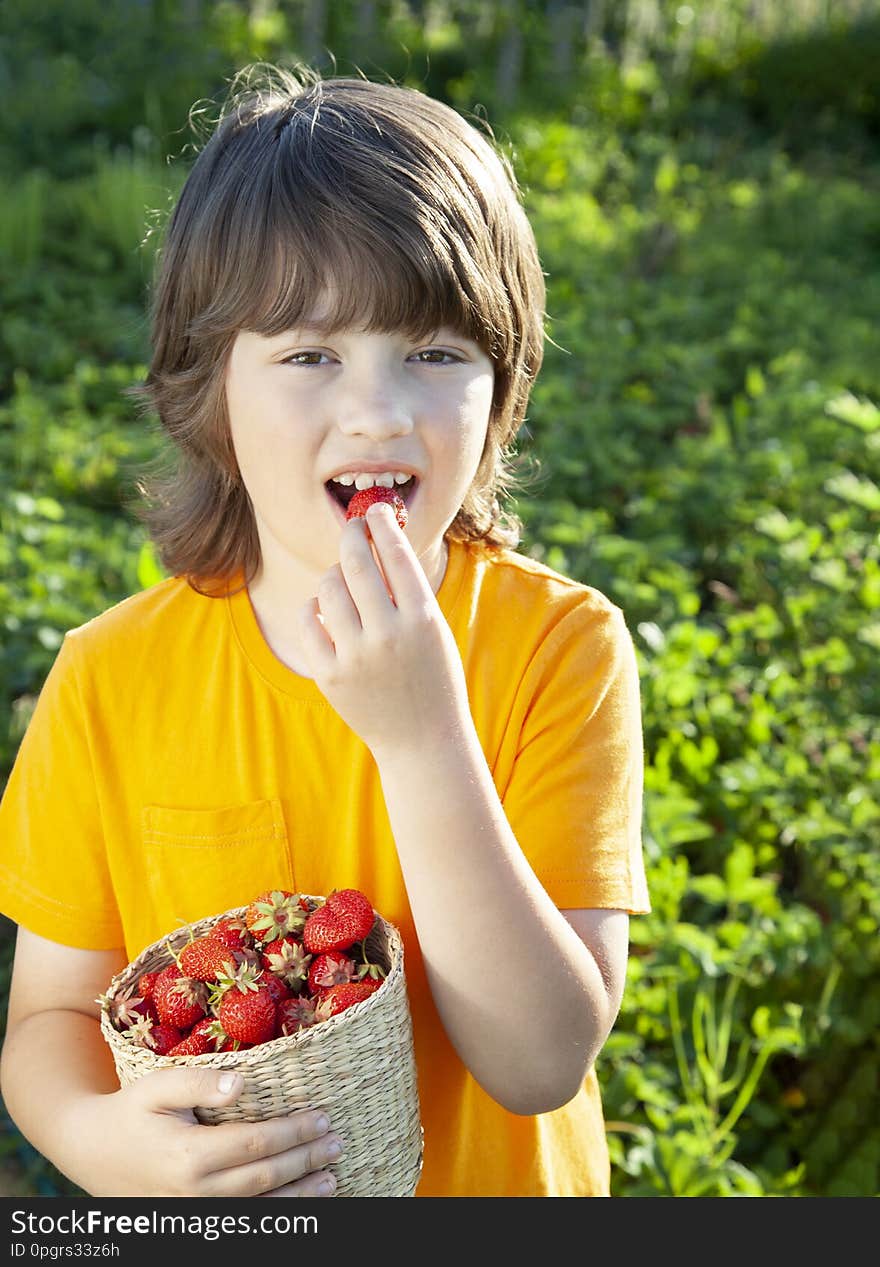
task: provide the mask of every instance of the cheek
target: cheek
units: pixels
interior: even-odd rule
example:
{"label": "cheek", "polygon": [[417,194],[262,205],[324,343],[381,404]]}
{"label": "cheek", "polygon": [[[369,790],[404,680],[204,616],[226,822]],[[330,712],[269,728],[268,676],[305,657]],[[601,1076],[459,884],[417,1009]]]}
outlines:
{"label": "cheek", "polygon": [[459,461],[474,474],[484,451],[490,418],[493,391],[491,381],[487,384],[475,384],[463,403],[458,416],[457,452]]}

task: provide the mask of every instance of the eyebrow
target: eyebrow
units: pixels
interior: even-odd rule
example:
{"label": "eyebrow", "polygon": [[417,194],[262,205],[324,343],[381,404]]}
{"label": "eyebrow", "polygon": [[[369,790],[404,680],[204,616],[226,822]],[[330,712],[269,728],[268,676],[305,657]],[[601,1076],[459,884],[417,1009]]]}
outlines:
{"label": "eyebrow", "polygon": [[[328,317],[323,319],[312,316],[300,320],[295,326],[289,327],[274,337],[280,339],[303,333],[312,333],[327,336],[348,333],[348,329],[337,325]],[[458,340],[478,346],[475,340],[462,331],[456,331],[452,326],[439,326],[436,331],[428,332],[435,337],[446,333]],[[391,331],[387,333],[403,333]]]}

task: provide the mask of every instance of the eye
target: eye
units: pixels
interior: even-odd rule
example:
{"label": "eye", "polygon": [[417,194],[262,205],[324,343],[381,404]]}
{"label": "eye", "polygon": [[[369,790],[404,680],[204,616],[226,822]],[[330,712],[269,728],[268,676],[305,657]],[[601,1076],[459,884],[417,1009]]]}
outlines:
{"label": "eye", "polygon": [[326,356],[326,354],[316,351],[306,351],[297,353],[283,359],[281,364],[295,364],[307,368],[316,367],[317,362],[306,362],[298,359],[302,357],[319,357]]}
{"label": "eye", "polygon": [[[463,359],[454,354],[449,353],[441,349],[428,349],[415,354],[416,357],[429,356],[435,356],[446,357],[454,363],[460,362]],[[440,361],[427,361],[422,364],[428,364],[441,365]]]}

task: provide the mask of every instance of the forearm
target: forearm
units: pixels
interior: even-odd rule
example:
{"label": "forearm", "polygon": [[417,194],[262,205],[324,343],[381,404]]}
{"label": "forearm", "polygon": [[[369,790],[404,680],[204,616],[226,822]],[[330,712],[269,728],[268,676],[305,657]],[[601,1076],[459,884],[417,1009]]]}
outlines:
{"label": "forearm", "polygon": [[86,1099],[117,1091],[119,1086],[111,1053],[101,1033],[98,1021],[78,1011],[52,1010],[28,1016],[6,1035],[0,1061],[0,1085],[7,1110],[21,1133],[64,1174],[88,1191],[82,1133],[68,1128],[66,1124],[72,1110]]}
{"label": "forearm", "polygon": [[511,829],[472,725],[465,725],[450,742],[432,747],[427,760],[424,749],[376,756],[387,808],[433,997],[446,1031],[465,1064],[488,1093],[513,1112],[536,1113],[558,1107],[574,1095],[604,1042],[613,1019],[602,975],[592,955],[552,902],[526,860]]}

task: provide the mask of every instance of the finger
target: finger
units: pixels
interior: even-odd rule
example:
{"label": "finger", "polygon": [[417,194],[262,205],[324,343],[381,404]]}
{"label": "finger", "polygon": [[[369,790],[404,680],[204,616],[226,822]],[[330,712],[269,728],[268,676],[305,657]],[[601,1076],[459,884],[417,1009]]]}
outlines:
{"label": "finger", "polygon": [[147,1108],[157,1111],[202,1107],[224,1107],[234,1102],[243,1091],[244,1081],[240,1074],[234,1074],[232,1083],[227,1087],[221,1080],[224,1075],[215,1069],[188,1068],[157,1070],[132,1084],[134,1094],[139,1095]]}
{"label": "finger", "polygon": [[301,1109],[286,1115],[254,1122],[240,1120],[216,1124],[210,1129],[211,1171],[221,1171],[244,1164],[262,1161],[302,1147],[317,1144],[330,1138],[327,1115],[319,1110]]}
{"label": "finger", "polygon": [[336,657],[333,642],[323,622],[317,597],[313,597],[299,609],[296,617],[301,644],[310,670],[318,677],[335,664]]}
{"label": "finger", "polygon": [[423,603],[425,599],[433,596],[429,582],[408,538],[400,527],[391,508],[386,503],[375,503],[367,510],[366,523],[379,557],[379,561],[393,593],[398,607]]}
{"label": "finger", "polygon": [[308,1195],[319,1195],[318,1190],[326,1178],[324,1170],[327,1165],[337,1160],[341,1154],[341,1141],[331,1135],[319,1140],[245,1164],[214,1172],[205,1177],[201,1189],[204,1196],[255,1196],[306,1180],[303,1186]]}
{"label": "finger", "polygon": [[341,647],[345,647],[362,632],[361,617],[342,571],[341,564],[337,564],[321,577],[318,587],[318,602],[325,629],[338,653]]}
{"label": "finger", "polygon": [[331,1171],[318,1171],[297,1182],[266,1192],[257,1195],[270,1198],[279,1197],[329,1197],[335,1195],[337,1184],[336,1176]]}
{"label": "finger", "polygon": [[393,591],[384,574],[378,554],[374,548],[363,517],[356,517],[347,524],[340,541],[340,565],[346,584],[361,617],[361,622],[374,621],[387,613],[394,600]]}

